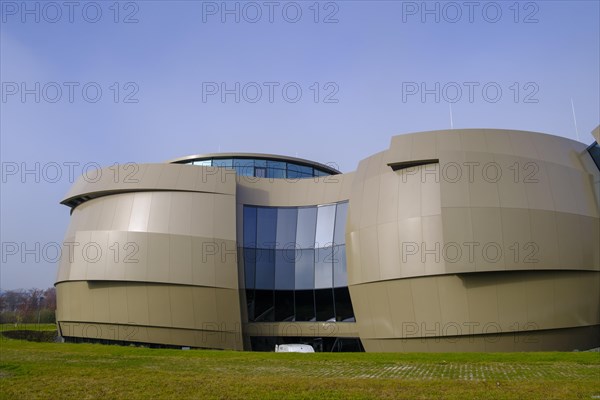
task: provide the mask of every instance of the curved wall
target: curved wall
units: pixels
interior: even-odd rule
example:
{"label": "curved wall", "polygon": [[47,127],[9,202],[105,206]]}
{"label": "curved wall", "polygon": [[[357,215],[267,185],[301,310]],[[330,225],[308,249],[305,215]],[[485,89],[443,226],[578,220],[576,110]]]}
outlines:
{"label": "curved wall", "polygon": [[[469,341],[482,340],[485,325],[499,333],[538,332],[541,341],[530,349],[584,348],[588,343],[572,341],[568,328],[592,327],[597,330],[600,320],[599,295],[600,275],[598,195],[594,193],[593,183],[598,180],[598,169],[594,168],[583,144],[559,137],[529,132],[479,129],[426,132],[393,137],[390,149],[363,160],[358,167],[351,193],[347,233],[349,284],[360,336],[367,351],[397,351],[431,349],[454,351],[456,344],[439,339],[456,336]],[[515,350],[514,343],[499,341],[485,349]],[[472,345],[466,348],[480,350],[485,347]]]}
{"label": "curved wall", "polygon": [[[583,349],[600,346],[600,223],[600,173],[583,144],[556,136],[520,131],[475,129],[415,133],[393,137],[389,149],[361,161],[356,172],[303,179],[279,179],[237,176],[235,170],[193,165],[167,164],[127,165],[102,169],[96,178],[80,178],[62,202],[72,207],[71,221],[64,240],[75,248],[61,259],[57,281],[57,318],[62,336],[224,349],[251,349],[253,339],[313,337],[360,338],[366,351],[503,351]],[[248,316],[245,268],[242,256],[244,245],[244,208],[312,207],[348,201],[345,237],[348,287],[356,322],[307,321],[299,322],[254,321]]]}

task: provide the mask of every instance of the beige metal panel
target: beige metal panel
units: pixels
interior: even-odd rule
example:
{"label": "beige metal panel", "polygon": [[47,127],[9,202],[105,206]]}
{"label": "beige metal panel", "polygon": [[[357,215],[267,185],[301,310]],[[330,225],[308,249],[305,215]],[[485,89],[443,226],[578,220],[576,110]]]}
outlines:
{"label": "beige metal panel", "polygon": [[555,307],[554,300],[555,296],[554,289],[554,280],[550,277],[546,279],[534,279],[528,280],[528,290],[526,291],[527,299],[526,303],[527,311],[527,321],[532,324],[537,329],[551,329],[556,326],[557,319],[560,320],[555,311]]}
{"label": "beige metal panel", "polygon": [[142,284],[128,284],[126,287],[127,300],[128,322],[132,324],[140,325],[144,325],[146,326],[150,324],[149,315],[150,311],[148,307],[148,299],[147,286]]}
{"label": "beige metal panel", "polygon": [[195,326],[195,322],[193,310],[193,300],[192,287],[186,286],[180,286],[174,285],[169,287],[170,309],[172,325],[173,327],[186,328],[192,328]]}
{"label": "beige metal panel", "polygon": [[[133,194],[133,202],[132,207],[131,216],[128,229],[130,231],[136,231],[145,232],[148,230],[149,214],[151,206],[152,197],[152,193],[148,192],[142,192]],[[114,196],[108,196],[109,199]]]}
{"label": "beige metal panel", "polygon": [[389,223],[377,225],[378,251],[381,275],[381,280],[399,278],[401,275],[401,269],[400,256],[398,244],[398,225],[395,221]]}
{"label": "beige metal panel", "polygon": [[215,215],[215,200],[212,195],[199,193],[191,196],[192,203],[191,206],[190,229],[190,234],[194,236],[211,237],[214,231],[214,224],[216,219]]}
{"label": "beige metal panel", "polygon": [[109,308],[110,318],[112,323],[128,324],[128,312],[127,303],[128,305],[127,297],[126,286],[122,285],[116,286],[109,286],[108,290],[109,294],[108,298],[109,300]]}
{"label": "beige metal panel", "polygon": [[555,211],[569,213],[580,213],[580,205],[584,192],[579,193],[574,191],[572,180],[575,174],[570,173],[571,169],[555,163],[546,163],[545,166],[547,171],[554,203]]}
{"label": "beige metal panel", "polygon": [[438,151],[437,150],[437,140],[438,132],[423,132],[423,134],[418,136],[412,135],[411,160],[421,160],[432,159],[437,158]]}
{"label": "beige metal panel", "polygon": [[512,155],[524,158],[540,159],[540,155],[538,152],[538,146],[532,134],[526,133],[519,131],[507,131],[512,147]]}
{"label": "beige metal panel", "polygon": [[355,175],[354,171],[340,175],[341,182],[340,183],[339,201],[348,200],[350,197]]}
{"label": "beige metal panel", "polygon": [[529,212],[531,228],[531,240],[533,245],[521,252],[522,257],[532,261],[531,267],[537,269],[550,269],[561,268],[559,255],[558,236],[556,220],[556,213],[552,211],[548,211],[531,209]]}
{"label": "beige metal panel", "polygon": [[200,168],[194,168],[194,166],[190,166],[193,168],[182,168],[179,170],[179,174],[175,185],[175,189],[180,190],[189,190],[190,186],[197,181],[203,179],[200,176],[202,169]]}
{"label": "beige metal panel", "polygon": [[167,235],[159,234],[148,234],[148,254],[147,277],[147,281],[152,282],[169,282],[170,247],[170,242]]}
{"label": "beige metal panel", "polygon": [[[107,285],[103,284],[98,284],[94,282],[88,282],[87,284],[91,301],[93,305],[94,311],[92,320],[96,322],[111,322],[110,313],[109,291]],[[60,285],[73,285],[86,284],[85,282],[71,282]],[[145,304],[146,310],[147,308],[147,304]]]}
{"label": "beige metal panel", "polygon": [[483,133],[485,137],[486,142],[488,151],[497,154],[505,155],[514,154],[514,151],[512,147],[510,137],[506,131],[489,130],[485,130]]}
{"label": "beige metal panel", "polygon": [[364,284],[360,285],[349,285],[349,291],[352,303],[356,321],[356,325],[362,339],[363,338],[374,337],[375,333],[374,328],[373,330],[372,316],[370,312],[368,292],[366,286],[371,284]]}
{"label": "beige metal panel", "polygon": [[461,151],[462,149],[461,137],[460,130],[448,130],[444,131],[439,131],[436,138],[437,142],[437,155],[439,156],[442,152],[447,151]]}
{"label": "beige metal panel", "polygon": [[[118,202],[115,210],[115,214],[113,219],[112,230],[116,230],[125,231],[129,229],[129,224],[131,217],[134,196],[131,194],[121,194],[115,196]],[[96,225],[90,225],[94,228],[96,228]]]}
{"label": "beige metal panel", "polygon": [[[104,244],[98,243],[100,246],[100,254],[106,257],[105,278],[107,280],[114,280],[119,281],[125,279],[125,270],[126,265],[124,262],[124,258],[122,249],[128,247],[127,236],[127,232],[115,231],[108,231],[108,242]],[[95,268],[95,262],[88,262],[88,269]]]}
{"label": "beige metal panel", "polygon": [[362,198],[360,212],[361,217],[360,220],[360,229],[361,229],[375,225],[377,221],[378,206],[379,200],[379,190],[380,184],[378,176],[365,180]]}
{"label": "beige metal panel", "polygon": [[216,254],[212,256],[209,255],[208,260],[212,265],[209,264],[209,268],[211,267],[215,269],[215,287],[238,289],[238,277],[237,248],[235,242],[231,241],[216,240],[215,243],[218,249]]}
{"label": "beige metal panel", "polygon": [[531,160],[504,154],[494,154],[495,161],[503,167],[502,171],[502,175],[497,184],[498,189],[499,203],[500,207],[515,208],[529,208],[527,197],[526,186],[530,185],[534,187],[537,183],[536,166]]}
{"label": "beige metal panel", "polygon": [[475,242],[473,249],[475,263],[477,271],[485,271],[504,270],[506,267],[504,257],[502,250],[503,240],[501,228],[501,214],[499,208],[478,208],[472,207],[471,212],[473,231],[473,235]]}
{"label": "beige metal panel", "polygon": [[530,213],[528,209],[512,208],[500,208],[501,220],[500,226],[503,240],[501,244],[504,262],[506,269],[530,269],[545,268],[540,263],[540,259],[532,255],[538,252],[539,245],[532,240]]}
{"label": "beige metal panel", "polygon": [[187,166],[175,164],[171,164],[169,167],[163,166],[160,176],[157,182],[157,187],[168,188],[177,187],[178,178],[181,172]]}
{"label": "beige metal panel", "polygon": [[488,152],[488,149],[486,139],[486,134],[489,131],[485,129],[467,129],[465,130],[460,130],[461,147],[463,151],[468,152]]}
{"label": "beige metal panel", "polygon": [[361,249],[360,231],[349,231],[347,227],[346,244],[347,266],[347,274],[348,284],[350,285],[363,282],[364,280],[362,272],[361,257],[360,247]]}
{"label": "beige metal panel", "polygon": [[[114,247],[109,241],[109,231],[90,231],[90,242],[81,244],[76,251],[82,252],[83,257],[87,260],[86,273],[86,280],[104,280],[106,277],[106,271],[109,260],[114,260],[115,255],[111,253],[109,246]],[[87,249],[91,250],[88,253]],[[120,249],[119,243],[118,249]],[[71,279],[77,279],[75,277]]]}
{"label": "beige metal panel", "polygon": [[539,181],[537,182],[525,185],[525,188],[529,207],[537,209],[548,210],[556,210],[556,208],[550,184],[550,178],[548,175],[546,162],[539,160],[534,160],[536,171],[534,177]]}
{"label": "beige metal panel", "polygon": [[[162,210],[163,213],[168,215],[168,229],[165,233],[184,235],[191,235],[192,197],[190,193],[182,192],[172,192],[170,202],[170,210]],[[154,217],[154,213],[150,216]]]}
{"label": "beige metal panel", "polygon": [[[171,307],[170,287],[166,285],[149,285],[147,288],[148,296],[149,320],[151,326],[173,326]],[[161,342],[165,344],[169,342]]]}
{"label": "beige metal panel", "polygon": [[380,180],[378,200],[377,211],[377,224],[395,222],[398,217],[398,207],[399,185],[400,181],[397,174],[391,170],[391,167],[388,172],[384,173],[380,176]]}
{"label": "beige metal panel", "polygon": [[[119,202],[118,196],[107,196],[96,199],[88,201],[94,208],[96,207],[101,208],[100,217],[94,225],[85,225],[89,227],[89,229],[105,230],[109,230],[113,229],[113,223]],[[83,227],[84,225],[80,225],[75,221],[70,222],[76,226]],[[133,207],[132,210],[136,210]]]}
{"label": "beige metal panel", "polygon": [[194,325],[196,329],[203,329],[217,321],[217,307],[215,289],[210,287],[193,287],[192,289],[193,303],[192,301],[194,316]]}
{"label": "beige metal panel", "polygon": [[[386,153],[383,160],[386,164],[399,161],[404,161],[411,160],[412,146],[412,135],[408,134],[398,135],[392,137],[389,150]],[[361,167],[360,163],[356,171],[360,171]],[[356,176],[355,179],[362,179],[362,176]]]}
{"label": "beige metal panel", "polygon": [[592,218],[580,215],[579,218],[580,233],[579,237],[581,242],[582,250],[582,261],[585,269],[600,270],[600,246],[597,245],[600,243],[600,220],[597,218]]}
{"label": "beige metal panel", "polygon": [[484,328],[489,324],[493,324],[499,322],[497,289],[496,285],[490,284],[490,278],[494,279],[494,275],[482,274],[478,274],[474,276],[466,276],[462,277],[467,292],[469,316],[468,322],[473,325],[473,332],[477,333],[481,333]]}
{"label": "beige metal panel", "polygon": [[465,164],[467,160],[464,152],[445,152],[440,153],[439,171],[439,175],[441,203],[441,207],[468,207],[470,204],[468,170]]}
{"label": "beige metal panel", "polygon": [[441,318],[440,299],[436,280],[433,278],[425,278],[423,279],[411,279],[410,284],[415,315],[415,321],[419,326],[421,336],[427,336],[431,335],[430,331],[440,330],[435,324],[439,325]]}
{"label": "beige metal panel", "polygon": [[373,335],[376,337],[389,337],[394,335],[394,328],[393,321],[391,317],[391,308],[386,290],[384,284],[379,283],[377,284],[368,284],[364,285],[363,289],[368,300],[370,318],[370,322],[372,325]]}
{"label": "beige metal panel", "polygon": [[192,284],[211,287],[215,287],[216,277],[216,270],[213,266],[212,262],[206,253],[207,243],[205,238],[193,237],[192,240]]}
{"label": "beige metal panel", "polygon": [[580,216],[573,214],[558,212],[556,214],[556,219],[558,238],[559,253],[560,267],[567,269],[584,269],[589,268],[589,265],[585,265],[582,255],[583,250],[580,238],[581,231],[580,228]]}
{"label": "beige metal panel", "polygon": [[129,281],[146,281],[148,277],[148,270],[147,270],[149,262],[148,255],[149,249],[148,234],[143,232],[127,232],[127,242],[118,248],[118,258],[120,259],[121,266],[125,271],[125,279]]}
{"label": "beige metal panel", "polygon": [[361,278],[366,282],[376,281],[380,279],[380,271],[378,249],[377,226],[371,226],[360,231],[360,254],[361,274]]}
{"label": "beige metal panel", "polygon": [[[397,216],[398,220],[403,220],[409,218],[419,217],[422,215],[421,206],[422,201],[421,198],[422,194],[421,185],[422,187],[421,178],[421,167],[416,167],[413,169],[405,169],[397,172],[399,181],[397,203]],[[352,197],[351,204],[354,203],[354,197]]]}
{"label": "beige metal panel", "polygon": [[421,253],[426,275],[442,274],[446,272],[446,248],[443,239],[442,219],[441,215],[434,215],[430,216],[425,216],[421,218],[422,226],[422,239],[420,253]]}
{"label": "beige metal panel", "polygon": [[508,279],[497,286],[498,310],[498,319],[497,323],[501,326],[503,332],[512,331],[519,331],[525,329],[531,321],[528,320],[527,307],[527,297],[526,292],[529,290],[526,279],[525,282],[519,274],[512,279]]}
{"label": "beige metal panel", "polygon": [[495,161],[492,153],[483,153],[465,152],[465,163],[462,169],[462,179],[466,180],[468,184],[469,196],[469,203],[471,207],[500,207],[497,181],[501,178],[503,171],[501,165]]}
{"label": "beige metal panel", "polygon": [[172,192],[156,192],[152,194],[152,200],[150,210],[150,218],[148,224],[148,232],[169,232],[169,227],[170,223],[169,218],[169,212],[171,205]]}
{"label": "beige metal panel", "polygon": [[[474,243],[475,239],[472,221],[471,209],[467,208],[442,208],[442,219],[444,244],[448,246],[447,258],[453,261],[446,263],[446,270],[448,273],[459,272],[475,272],[476,266],[475,259],[470,257],[470,248],[464,243]],[[460,250],[460,255],[454,255],[449,253],[449,249],[450,245],[456,245]]]}
{"label": "beige metal panel", "polygon": [[91,246],[91,231],[77,231],[75,238],[75,242],[73,245],[73,261],[70,266],[69,280],[85,280],[87,273],[87,251]]}
{"label": "beige metal panel", "polygon": [[[464,322],[469,320],[468,296],[462,280],[456,276],[452,275],[450,276],[444,276],[436,277],[435,280],[439,296],[441,324],[440,333],[444,335],[458,335],[468,333],[463,331],[468,330],[468,326],[465,326]],[[458,328],[458,332],[454,331]]]}
{"label": "beige metal panel", "polygon": [[169,259],[169,282],[184,283],[188,284],[192,282],[192,238],[188,236],[176,235],[169,235],[170,244]]}
{"label": "beige metal panel", "polygon": [[217,321],[219,325],[219,330],[232,332],[241,330],[241,320],[238,290],[232,289],[226,289],[216,288],[215,292],[217,308]]}
{"label": "beige metal panel", "polygon": [[406,324],[415,321],[415,316],[413,302],[413,298],[410,285],[410,281],[406,279],[401,279],[387,282],[383,282],[381,290],[386,290],[390,307],[391,320],[394,328],[393,337],[402,337],[406,336],[407,331],[410,327]]}
{"label": "beige metal panel", "polygon": [[596,194],[595,196],[593,185],[590,185],[590,181],[594,179],[594,176],[584,171],[582,171],[572,168],[567,169],[569,176],[569,180],[572,192],[572,200],[578,207],[576,212],[579,214],[598,218],[600,212],[596,200]]}
{"label": "beige metal panel", "polygon": [[236,240],[236,215],[235,213],[236,205],[234,196],[224,195],[215,195],[214,197],[215,205],[214,203],[213,237],[220,239],[224,239],[234,241]]}
{"label": "beige metal panel", "polygon": [[[421,216],[432,216],[441,214],[441,195],[440,191],[439,174],[438,179],[435,181],[425,178],[423,183],[420,185],[421,197]],[[428,167],[432,167],[439,171],[439,164],[433,164],[431,165],[426,165],[418,167],[421,171],[426,171]]]}
{"label": "beige metal panel", "polygon": [[422,218],[417,217],[398,221],[398,246],[400,258],[400,272],[402,277],[406,277],[419,276],[425,274],[425,265],[422,252],[423,244],[423,235]]}

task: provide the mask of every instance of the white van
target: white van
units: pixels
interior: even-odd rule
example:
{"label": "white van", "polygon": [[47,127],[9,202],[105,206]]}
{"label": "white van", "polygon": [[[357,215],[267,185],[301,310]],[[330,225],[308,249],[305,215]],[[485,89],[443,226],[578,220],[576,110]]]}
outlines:
{"label": "white van", "polygon": [[303,344],[284,344],[280,345],[276,345],[275,348],[275,352],[287,352],[308,353],[314,353],[314,349],[311,345]]}

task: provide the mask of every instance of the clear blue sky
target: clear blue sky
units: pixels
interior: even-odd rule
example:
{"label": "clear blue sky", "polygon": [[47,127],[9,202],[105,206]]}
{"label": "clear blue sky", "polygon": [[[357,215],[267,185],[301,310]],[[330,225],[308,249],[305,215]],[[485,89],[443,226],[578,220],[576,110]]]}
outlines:
{"label": "clear blue sky", "polygon": [[[32,247],[62,240],[69,221],[69,208],[58,204],[70,186],[67,166],[55,183],[50,163],[96,163],[104,166],[128,162],[159,162],[190,154],[223,151],[277,153],[337,164],[343,172],[354,170],[360,159],[387,148],[391,136],[409,132],[450,128],[449,99],[452,103],[454,128],[490,127],[540,131],[576,139],[571,98],[574,102],[580,142],[592,143],[590,132],[599,124],[600,16],[599,1],[550,1],[528,2],[479,2],[471,11],[464,2],[427,2],[434,14],[423,13],[423,2],[377,1],[302,2],[227,2],[228,9],[239,8],[239,15],[223,13],[223,2],[173,1],[106,2],[77,2],[72,11],[60,1],[49,6],[43,1],[11,2],[1,0],[0,55],[2,90],[0,124],[3,173],[1,200],[1,241]],[[0,273],[2,289],[49,287],[55,282],[56,265],[43,259],[4,253]],[[422,101],[420,94],[408,95],[412,82],[432,89],[440,82],[440,102],[431,93]],[[6,175],[15,166],[32,169],[40,162],[40,183],[34,175]],[[240,103],[235,103],[235,94],[210,94],[223,83],[231,90],[240,83]],[[475,82],[473,102],[469,101],[467,82]],[[503,97],[491,103],[499,86]],[[253,103],[257,85],[263,96]],[[103,96],[93,103],[98,86]],[[456,85],[463,88],[462,97],[457,98]],[[292,103],[299,86],[303,95]],[[486,83],[489,90],[486,98],[481,90]],[[273,102],[269,101],[269,84],[273,89]],[[22,98],[22,88],[31,91]],[[81,89],[87,84],[87,98]],[[281,90],[287,84],[287,98]],[[69,84],[74,96],[69,100]]]}

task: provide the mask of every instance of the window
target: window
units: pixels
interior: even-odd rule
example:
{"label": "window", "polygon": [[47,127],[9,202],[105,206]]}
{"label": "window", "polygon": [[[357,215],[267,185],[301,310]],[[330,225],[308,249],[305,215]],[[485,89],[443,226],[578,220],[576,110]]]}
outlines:
{"label": "window", "polygon": [[345,229],[347,202],[309,207],[260,207],[247,205],[243,207],[243,246],[240,250],[239,268],[243,269],[249,320],[257,322],[278,321],[353,321],[354,317],[348,289],[345,247]]}

